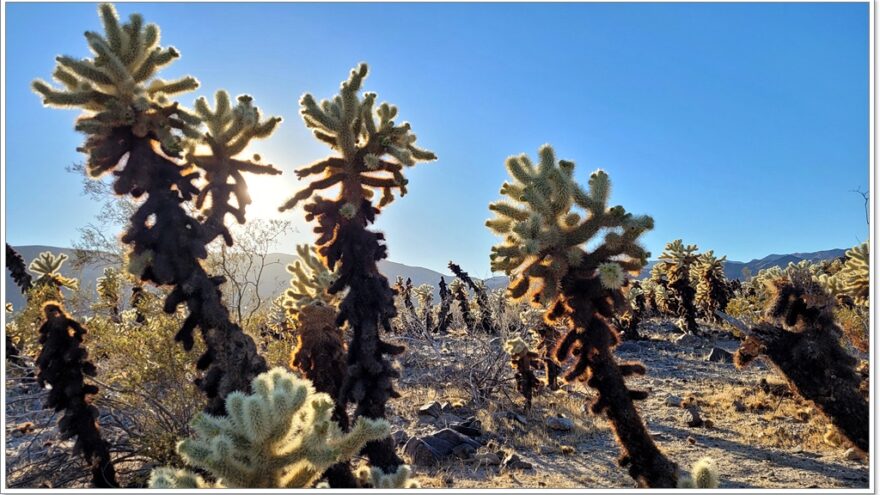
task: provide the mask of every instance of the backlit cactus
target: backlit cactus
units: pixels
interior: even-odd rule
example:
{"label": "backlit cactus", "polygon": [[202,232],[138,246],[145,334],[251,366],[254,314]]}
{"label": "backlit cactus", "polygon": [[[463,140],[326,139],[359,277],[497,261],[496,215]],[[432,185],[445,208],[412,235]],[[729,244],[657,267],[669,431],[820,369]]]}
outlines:
{"label": "backlit cactus", "polygon": [[464,283],[458,277],[452,280],[449,286],[451,294],[457,302],[459,311],[466,328],[469,332],[473,331],[476,325],[476,321],[470,309],[470,303],[467,290]]}
{"label": "backlit cactus", "polygon": [[850,296],[855,304],[867,307],[870,302],[869,293],[870,287],[869,244],[866,242],[858,246],[852,248],[846,252],[846,260],[842,268],[835,276],[839,281],[840,291]]}
{"label": "backlit cactus", "polygon": [[[407,181],[402,172],[404,168],[436,158],[434,154],[415,146],[416,137],[409,124],[396,122],[397,108],[386,103],[374,108],[376,93],[358,94],[368,71],[367,64],[360,64],[342,84],[339,94],[332,99],[318,102],[309,93],[300,98],[301,114],[307,127],[313,130],[316,137],[330,146],[338,154],[296,170],[299,179],[308,179],[309,183],[281,207],[282,212],[305,200],[306,221],[315,221],[318,251],[329,268],[338,270],[339,277],[329,290],[332,295],[348,288],[339,308],[338,325],[348,324],[352,331],[352,339],[348,347],[348,373],[339,399],[343,404],[356,403],[355,417],[384,418],[387,400],[398,395],[392,384],[398,373],[386,357],[402,353],[404,348],[380,340],[380,329],[392,331],[390,320],[396,315],[393,292],[376,263],[388,256],[383,234],[368,230],[381,208],[394,200],[394,190],[405,195]],[[372,467],[377,467],[387,474],[395,472],[402,463],[390,438],[368,444],[364,451]],[[339,185],[337,198],[329,201],[317,193]],[[377,208],[371,201],[378,190],[383,192]]]}
{"label": "backlit cactus", "polygon": [[[575,363],[564,377],[568,380],[586,379],[588,385],[597,390],[598,396],[591,408],[595,414],[606,413],[623,453],[619,462],[642,487],[676,487],[677,468],[655,445],[632,401],[646,398],[646,392],[628,390],[624,380],[626,376],[645,373],[645,368],[639,363],[617,364],[611,350],[619,341],[617,333],[609,323],[624,303],[618,272],[638,273],[646,263],[648,253],[637,243],[640,235],[654,226],[649,216],[633,216],[621,206],[607,207],[611,180],[602,169],[592,173],[587,191],[574,181],[574,162],[556,160],[552,147],[545,145],[539,151],[540,161],[536,166],[524,155],[507,159],[507,168],[513,180],[502,185],[501,193],[510,199],[491,204],[490,209],[498,215],[486,223],[489,228],[505,240],[491,249],[492,269],[510,275],[509,294],[517,299],[527,297],[535,303],[549,304],[546,321],[566,320],[570,330],[557,346],[556,357],[561,363],[573,355]],[[619,270],[611,267],[610,262],[619,265]]]}
{"label": "backlit cactus", "polygon": [[719,475],[717,466],[712,458],[707,457],[699,460],[694,464],[689,474],[681,478],[679,482],[678,488],[717,489],[720,485]]}
{"label": "backlit cactus", "polygon": [[[252,378],[267,368],[265,362],[258,354],[252,338],[233,322],[222,302],[219,287],[225,278],[207,274],[200,261],[207,257],[207,244],[221,234],[229,244],[232,238],[221,224],[226,213],[232,213],[241,222],[247,198],[241,172],[266,173],[270,168],[234,159],[251,138],[266,136],[278,121],[273,118],[263,124],[247,96],[233,109],[228,109],[221,96],[215,112],[205,113],[207,104],[197,104],[208,124],[208,134],[202,134],[200,117],[182,109],[171,97],[197,88],[198,82],[189,75],[171,82],[156,78],[156,73],[180,55],[174,48],[160,48],[158,26],[146,24],[138,13],[121,25],[113,5],[101,4],[99,10],[105,33],[85,33],[94,58],[79,60],[60,56],[53,77],[65,87],[59,90],[39,80],[32,84],[47,106],[80,108],[84,113],[77,119],[76,129],[87,136],[79,150],[88,155],[86,169],[93,178],[112,171],[114,193],[143,199],[140,203],[120,241],[129,246],[128,270],[142,281],[173,288],[165,302],[165,311],[171,313],[184,303],[190,313],[175,338],[188,350],[194,346],[193,331],[200,328],[207,350],[198,361],[198,368],[206,373],[196,380],[209,399],[208,410],[221,413],[225,395],[235,390],[247,390]],[[184,204],[193,201],[201,204],[209,194],[211,202],[203,217],[193,218]],[[209,174],[207,184],[200,191],[193,183],[199,174],[193,166],[202,168]],[[200,144],[209,144],[210,154],[202,154],[198,148],[185,156],[184,152]],[[240,203],[233,209],[226,200],[234,193]]]}
{"label": "backlit cactus", "polygon": [[666,245],[664,252],[660,255],[658,264],[665,273],[668,283],[667,288],[674,294],[677,314],[683,323],[684,330],[691,333],[697,332],[699,328],[696,321],[695,290],[690,281],[692,269],[697,261],[696,251],[698,249],[696,245],[685,245],[678,239]]}
{"label": "backlit cactus", "polygon": [[85,383],[84,376],[95,376],[97,372],[93,363],[88,360],[88,352],[82,345],[86,330],[77,322],[69,317],[58,302],[50,301],[43,305],[45,320],[39,330],[39,342],[42,348],[35,362],[38,370],[37,381],[41,386],[50,388],[45,406],[64,413],[58,424],[62,439],[76,438],[73,449],[75,454],[81,454],[90,466],[93,486],[100,488],[118,487],[115,470],[110,457],[109,447],[101,436],[97,423],[99,412],[92,404],[92,397],[99,391],[96,386]]}
{"label": "backlit cactus", "polygon": [[421,488],[420,484],[415,480],[411,478],[412,472],[409,466],[401,464],[395,472],[389,473],[385,473],[380,469],[373,467],[363,466],[356,471],[355,475],[358,481],[358,487],[363,488],[390,489],[404,489]]}
{"label": "backlit cactus", "polygon": [[424,324],[425,332],[430,333],[435,332],[433,316],[433,287],[428,284],[423,284],[413,290],[419,302],[421,320]]}
{"label": "backlit cactus", "polygon": [[709,250],[698,257],[694,271],[697,281],[695,301],[707,318],[716,321],[720,321],[715,312],[716,310],[725,311],[730,296],[724,272],[724,265],[727,256],[716,258],[713,251]]}
{"label": "backlit cactus", "polygon": [[28,269],[38,276],[33,282],[34,286],[48,285],[60,289],[60,288],[75,289],[78,287],[78,280],[61,275],[59,271],[61,267],[68,258],[65,254],[54,255],[53,253],[47,251],[42,253],[29,264]]}
{"label": "backlit cactus", "polygon": [[337,273],[328,269],[320,259],[314,247],[307,244],[296,245],[296,250],[299,258],[285,268],[291,275],[290,286],[284,293],[282,303],[296,320],[299,314],[304,308],[312,306],[324,306],[335,309],[341,300],[340,293],[330,293],[329,290],[338,277]]}
{"label": "backlit cactus", "polygon": [[[207,471],[217,480],[217,486],[232,488],[303,488],[312,486],[326,469],[337,462],[349,459],[357,454],[367,442],[387,437],[391,426],[383,419],[359,418],[346,433],[330,418],[335,404],[328,395],[316,392],[309,381],[301,379],[281,368],[276,368],[255,377],[251,387],[254,393],[249,395],[237,392],[228,395],[226,403],[226,415],[219,417],[201,413],[190,422],[195,435],[178,443],[178,452],[189,465]],[[151,488],[179,488],[209,485],[202,479],[192,473],[163,468],[153,472],[150,483]]]}

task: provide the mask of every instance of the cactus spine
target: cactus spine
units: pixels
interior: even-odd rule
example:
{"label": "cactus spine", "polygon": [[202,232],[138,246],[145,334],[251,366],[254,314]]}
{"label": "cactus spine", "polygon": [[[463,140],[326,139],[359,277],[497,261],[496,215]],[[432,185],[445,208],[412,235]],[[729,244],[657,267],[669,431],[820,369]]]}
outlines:
{"label": "cactus spine", "polygon": [[[380,340],[380,328],[391,331],[390,319],[395,316],[394,295],[386,279],[378,270],[377,262],[387,257],[383,234],[367,230],[381,208],[394,200],[394,190],[405,195],[407,182],[402,172],[404,168],[436,158],[434,154],[416,147],[416,137],[408,123],[396,124],[397,108],[384,102],[374,109],[376,93],[357,94],[369,69],[365,63],[353,70],[336,97],[318,103],[309,93],[300,98],[301,114],[307,127],[313,130],[316,137],[334,149],[339,154],[299,169],[296,174],[300,179],[311,178],[309,183],[280,208],[283,212],[305,200],[306,220],[316,221],[317,247],[328,268],[338,268],[339,277],[328,291],[335,294],[347,287],[348,291],[340,304],[339,325],[347,322],[353,333],[348,349],[348,371],[339,399],[343,404],[356,403],[355,417],[384,418],[387,400],[398,395],[393,388],[393,379],[399,375],[385,357],[400,354],[405,349]],[[403,463],[396,453],[391,438],[368,443],[364,450],[371,465],[390,475]],[[326,200],[317,192],[339,185],[340,190],[336,200]],[[377,206],[373,206],[372,199],[377,191],[383,192]]]}
{"label": "cactus spine", "polygon": [[[528,297],[532,302],[551,305],[545,317],[549,323],[561,318],[567,319],[569,331],[557,348],[556,356],[561,362],[574,353],[577,361],[565,376],[568,381],[585,377],[588,385],[598,391],[598,397],[591,409],[595,414],[606,413],[623,453],[619,462],[642,487],[676,487],[677,467],[655,445],[634,405],[633,400],[646,398],[646,392],[628,390],[623,377],[646,372],[643,365],[636,363],[617,364],[611,349],[619,342],[617,331],[608,323],[623,303],[621,289],[625,271],[637,274],[645,264],[648,254],[637,242],[640,235],[653,227],[653,220],[646,216],[634,216],[619,206],[607,208],[611,180],[604,171],[599,170],[590,175],[589,190],[584,190],[573,179],[574,162],[557,160],[551,147],[547,144],[539,150],[540,162],[536,166],[524,155],[508,158],[506,166],[514,182],[504,182],[500,192],[510,199],[489,205],[496,217],[486,222],[490,229],[505,239],[503,243],[493,247],[490,257],[493,270],[510,274],[509,294],[514,298]],[[584,245],[603,233],[603,240],[588,253]],[[586,217],[575,211],[575,206],[586,211]]]}

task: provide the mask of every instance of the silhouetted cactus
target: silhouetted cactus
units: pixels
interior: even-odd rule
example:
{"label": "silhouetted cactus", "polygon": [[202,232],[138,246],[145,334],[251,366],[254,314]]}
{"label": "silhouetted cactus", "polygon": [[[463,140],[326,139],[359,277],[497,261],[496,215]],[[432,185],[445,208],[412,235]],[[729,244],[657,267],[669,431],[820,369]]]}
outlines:
{"label": "silhouetted cactus", "polygon": [[[349,459],[358,453],[368,441],[373,441],[389,436],[390,425],[383,419],[359,418],[345,434],[330,418],[334,403],[327,394],[317,393],[309,381],[300,379],[281,367],[256,376],[251,387],[254,393],[249,395],[234,391],[226,398],[226,416],[219,417],[201,413],[190,423],[196,435],[180,442],[177,448],[180,455],[191,466],[206,470],[218,480],[215,486],[234,488],[304,488],[312,486],[326,469],[336,462]],[[180,488],[210,485],[196,474],[169,468],[160,468],[153,471],[149,484],[151,488]]]}
{"label": "silhouetted cactus", "polygon": [[467,291],[465,288],[465,284],[460,279],[456,278],[450,284],[450,290],[454,298],[458,303],[458,307],[466,328],[469,332],[473,332],[476,325],[476,321],[470,310],[470,304]]}
{"label": "silhouetted cactus", "polygon": [[867,453],[869,446],[869,406],[859,389],[861,380],[855,370],[858,361],[847,353],[840,343],[842,331],[834,321],[832,310],[835,300],[813,277],[808,270],[791,265],[782,274],[768,283],[772,296],[766,312],[766,320],[753,328],[735,355],[735,362],[738,367],[743,367],[760,355],[765,355],[787,379],[792,389],[815,405],[857,447]]}
{"label": "silhouetted cactus", "polygon": [[[393,388],[393,379],[399,375],[385,357],[402,353],[405,348],[381,341],[380,327],[391,332],[390,319],[395,316],[394,295],[386,279],[378,270],[377,262],[387,257],[383,234],[367,230],[381,208],[393,201],[395,188],[402,195],[406,193],[406,181],[401,170],[418,162],[436,159],[434,154],[414,146],[416,137],[408,123],[398,124],[393,120],[397,114],[397,108],[385,103],[374,110],[375,93],[357,94],[368,71],[365,63],[353,70],[336,97],[319,103],[308,93],[300,99],[302,118],[318,139],[330,145],[339,154],[297,170],[299,179],[312,178],[311,182],[281,207],[282,211],[294,207],[301,201],[310,200],[304,207],[307,221],[316,221],[317,247],[327,266],[338,271],[339,277],[328,292],[336,293],[347,287],[348,291],[340,305],[339,326],[347,322],[353,333],[348,349],[348,372],[339,400],[345,403],[356,403],[355,417],[384,418],[387,400],[398,395]],[[396,473],[401,462],[390,438],[368,443],[364,451],[372,465],[387,474]],[[341,187],[337,199],[327,200],[316,193],[337,185]],[[371,201],[377,191],[383,191],[377,208]]]}
{"label": "silhouetted cactus", "polygon": [[696,291],[690,281],[690,272],[697,259],[697,245],[683,245],[682,241],[678,239],[666,245],[664,252],[658,257],[661,261],[658,265],[665,271],[668,282],[668,289],[672,291],[676,300],[677,314],[684,324],[684,330],[690,333],[695,333],[700,330],[696,322],[696,308],[694,302]]}
{"label": "silhouetted cactus", "polygon": [[460,266],[450,261],[448,266],[455,276],[462,280],[465,284],[473,290],[475,295],[480,312],[479,327],[485,332],[489,334],[497,334],[498,330],[493,320],[488,295],[486,291],[485,286],[477,283],[470,277],[468,273],[462,270]]}
{"label": "silhouetted cactus", "polygon": [[398,315],[404,330],[411,329],[415,325],[419,325],[419,318],[412,299],[413,288],[411,279],[407,278],[404,282],[403,277],[397,276],[394,288],[396,295],[399,296],[404,306],[405,312]]}
{"label": "silhouetted cactus", "polygon": [[[591,408],[595,414],[606,413],[623,453],[619,462],[642,487],[675,487],[677,479],[676,465],[663,455],[651,438],[632,401],[645,398],[647,393],[627,389],[623,377],[646,372],[643,365],[636,363],[617,364],[611,350],[619,341],[617,332],[608,324],[624,301],[620,288],[625,281],[625,272],[637,274],[646,263],[648,254],[637,242],[640,235],[654,226],[651,217],[628,214],[622,206],[607,207],[610,181],[605,171],[599,170],[591,175],[588,192],[573,180],[574,162],[556,160],[552,148],[547,144],[539,150],[540,162],[536,166],[524,155],[508,158],[506,166],[514,182],[504,182],[500,192],[510,199],[491,204],[490,208],[497,216],[486,223],[489,228],[506,239],[502,244],[494,246],[490,255],[493,271],[501,271],[511,276],[509,294],[516,299],[528,297],[535,303],[551,305],[545,317],[549,323],[564,317],[570,329],[557,348],[556,356],[561,362],[573,354],[576,362],[565,376],[567,380],[586,379],[588,385],[597,390],[598,396]],[[584,247],[589,243],[595,247],[589,253]],[[585,209],[585,218],[573,209]],[[601,242],[595,242],[601,234]]]}
{"label": "silhouetted cactus", "polygon": [[539,357],[537,353],[530,350],[527,343],[521,337],[516,337],[505,342],[504,349],[511,357],[511,365],[515,371],[515,378],[517,386],[517,390],[522,394],[526,402],[525,410],[531,410],[533,395],[540,384],[532,369],[537,366]]}
{"label": "silhouetted cactus", "polygon": [[[203,99],[197,102],[197,109],[207,120],[208,134],[200,134],[200,119],[169,99],[174,95],[195,89],[199,82],[188,76],[169,82],[154,77],[158,70],[180,56],[174,48],[160,48],[158,27],[152,24],[144,25],[140,14],[131,15],[129,22],[120,25],[114,6],[104,3],[98,8],[106,34],[85,33],[94,58],[79,60],[60,56],[53,77],[65,87],[58,90],[39,80],[32,84],[48,106],[81,108],[84,112],[75,127],[88,136],[80,150],[88,155],[86,169],[93,178],[113,171],[115,193],[139,198],[145,195],[121,240],[129,246],[128,270],[143,281],[173,287],[164,304],[168,313],[185,303],[190,313],[175,338],[191,350],[194,330],[200,328],[207,350],[198,361],[198,368],[206,373],[196,381],[209,398],[208,411],[222,413],[224,396],[235,390],[247,390],[252,378],[267,368],[264,360],[258,354],[254,343],[230,318],[218,288],[225,278],[208,275],[199,261],[207,256],[206,245],[222,234],[228,245],[232,238],[222,225],[226,212],[242,221],[247,198],[241,172],[276,173],[273,168],[234,158],[254,139],[267,136],[280,119],[262,122],[249,97],[240,97],[236,106],[230,109],[224,92],[217,93],[217,110],[211,113]],[[204,224],[189,215],[182,203],[195,200],[200,205],[209,194],[212,202],[204,213]],[[198,174],[191,166],[205,170],[207,183],[200,191],[193,183]],[[211,155],[182,152],[198,144],[207,144]],[[230,194],[236,194],[237,208],[228,205]]]}
{"label": "silhouetted cactus", "polygon": [[697,282],[695,301],[699,306],[708,319],[716,322],[721,321],[715,313],[716,309],[725,312],[729,298],[729,290],[724,272],[724,265],[727,256],[716,258],[713,251],[709,250],[698,257],[696,262],[695,271]]}
{"label": "silhouetted cactus", "polygon": [[93,486],[100,488],[118,487],[115,470],[111,461],[108,445],[101,436],[97,423],[99,412],[91,403],[92,396],[98,392],[97,386],[85,383],[84,376],[96,376],[96,368],[88,359],[88,353],[82,345],[85,329],[66,314],[59,303],[52,301],[43,305],[45,320],[39,331],[39,342],[42,348],[36,360],[38,384],[50,387],[45,407],[64,412],[59,424],[62,439],[76,438],[73,449],[75,454],[81,454],[90,465]]}
{"label": "silhouetted cactus", "polygon": [[453,296],[446,283],[444,277],[441,276],[439,284],[440,307],[435,331],[443,334],[447,333],[449,325],[451,321],[451,313],[450,313],[452,298]]}
{"label": "silhouetted cactus", "polygon": [[7,243],[6,246],[6,267],[13,281],[19,288],[23,295],[32,287],[32,277],[27,271],[25,263],[23,259],[18,252]]}

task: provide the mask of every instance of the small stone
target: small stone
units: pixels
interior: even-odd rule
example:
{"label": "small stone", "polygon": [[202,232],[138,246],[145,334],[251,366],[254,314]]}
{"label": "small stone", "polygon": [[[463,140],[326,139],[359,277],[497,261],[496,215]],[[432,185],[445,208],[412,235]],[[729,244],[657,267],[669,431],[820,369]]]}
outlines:
{"label": "small stone", "polygon": [[670,407],[680,407],[682,403],[682,398],[674,395],[669,395],[665,400],[665,404]]}
{"label": "small stone", "polygon": [[490,453],[481,453],[474,456],[473,460],[477,465],[492,466],[497,466],[501,464],[502,460],[497,454],[489,452]]}
{"label": "small stone", "polygon": [[566,445],[561,445],[560,448],[561,452],[566,455],[570,455],[574,453],[575,451],[574,447]]}
{"label": "small stone", "polygon": [[698,409],[696,407],[692,407],[685,410],[681,417],[683,422],[689,427],[697,427],[701,426],[704,422],[699,413]]}
{"label": "small stone", "polygon": [[705,419],[703,422],[703,426],[706,428],[713,428],[714,426],[714,422],[710,419]]}
{"label": "small stone", "polygon": [[574,422],[570,419],[562,416],[557,416],[555,417],[550,417],[546,418],[545,422],[546,426],[552,430],[559,431],[568,431],[572,430],[574,426]]}
{"label": "small stone", "polygon": [[697,444],[696,443],[696,439],[693,437],[692,436],[688,436],[687,438],[687,442],[691,445]]}
{"label": "small stone", "polygon": [[420,415],[430,416],[436,418],[440,416],[442,411],[442,407],[439,402],[434,401],[434,402],[424,404],[419,408],[418,413]]}
{"label": "small stone", "polygon": [[33,431],[35,426],[33,422],[28,421],[28,422],[21,423],[13,427],[16,432],[20,434],[25,434],[29,433]]}
{"label": "small stone", "polygon": [[737,412],[743,412],[747,409],[744,403],[740,400],[739,399],[735,399],[732,403],[733,409]]}
{"label": "small stone", "polygon": [[861,451],[855,447],[851,447],[844,452],[843,457],[848,460],[853,461],[861,461],[865,459],[865,454]]}
{"label": "small stone", "polygon": [[733,363],[733,355],[729,352],[723,349],[714,346],[706,358],[706,360],[712,362]]}
{"label": "small stone", "polygon": [[511,469],[521,470],[534,469],[532,464],[522,460],[515,452],[511,452],[504,460],[502,464],[504,468]]}

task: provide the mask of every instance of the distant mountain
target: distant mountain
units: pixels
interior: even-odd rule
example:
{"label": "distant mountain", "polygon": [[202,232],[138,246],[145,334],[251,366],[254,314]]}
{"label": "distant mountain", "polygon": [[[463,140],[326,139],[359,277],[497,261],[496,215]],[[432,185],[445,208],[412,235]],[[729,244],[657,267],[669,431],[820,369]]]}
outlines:
{"label": "distant mountain", "polygon": [[[748,268],[754,275],[761,270],[775,266],[785,267],[790,262],[796,263],[802,260],[817,261],[843,256],[845,249],[833,249],[811,253],[775,254],[747,262],[728,261],[725,265],[725,275],[731,279],[743,279],[743,268]],[[63,275],[79,279],[81,287],[88,293],[93,293],[97,278],[102,275],[103,266],[95,265],[87,265],[79,269],[73,269],[74,250],[67,248],[28,245],[14,247],[28,263],[44,251],[67,254],[70,258],[60,270]],[[404,279],[411,278],[414,287],[424,284],[433,285],[435,302],[439,301],[438,283],[442,274],[448,283],[456,277],[425,268],[407,265],[382,259],[379,263],[380,272],[393,284],[398,276]],[[289,275],[285,268],[296,259],[295,255],[280,253],[272,253],[267,258],[267,264],[263,273],[260,285],[260,293],[264,300],[270,300],[280,294],[289,285]],[[5,284],[7,299],[17,310],[23,306],[24,300],[17,287],[12,281],[4,267]],[[507,276],[496,276],[483,280],[490,290],[501,289],[507,286],[508,280]],[[639,276],[643,278],[650,274],[650,270],[658,261],[652,259]]]}
{"label": "distant mountain", "polygon": [[[803,260],[815,262],[844,256],[846,249],[831,249],[810,253],[778,254],[772,254],[760,259],[755,259],[748,262],[730,261],[725,262],[724,267],[725,276],[729,279],[744,280],[743,270],[747,267],[751,274],[756,274],[761,270],[776,266],[784,268],[790,263],[797,263]],[[648,264],[642,271],[639,278],[644,278],[650,275],[651,268],[657,264],[658,260],[651,260]]]}
{"label": "distant mountain", "polygon": [[[28,264],[43,251],[49,251],[55,254],[66,254],[69,258],[61,268],[62,275],[79,279],[80,283],[86,294],[94,293],[97,278],[102,276],[104,267],[98,264],[87,265],[79,269],[73,267],[74,249],[37,245],[13,246]],[[290,276],[286,270],[286,266],[293,263],[297,256],[283,253],[271,253],[267,258],[260,284],[260,294],[264,300],[270,300],[280,294],[289,284]],[[393,286],[398,276],[404,279],[411,278],[414,288],[425,283],[434,286],[434,300],[439,301],[439,284],[441,273],[422,267],[414,267],[382,259],[379,263],[379,271],[387,277]],[[4,267],[5,286],[7,297],[7,302],[11,302],[16,310],[24,306],[24,299]],[[443,274],[448,284],[455,276]]]}

